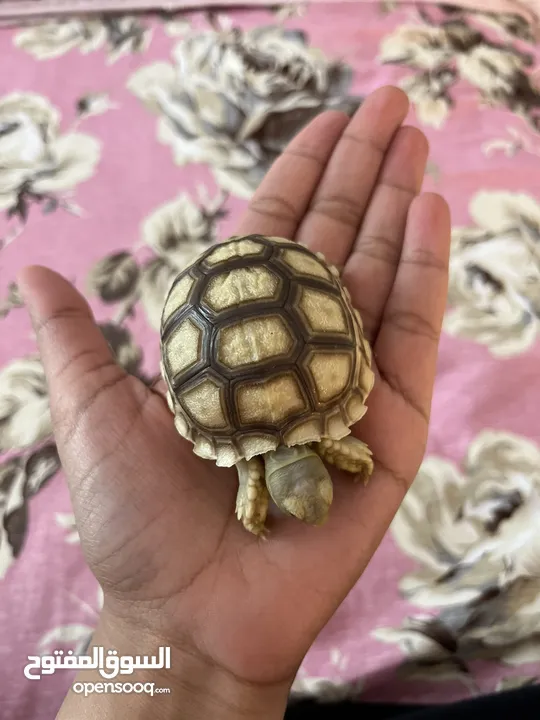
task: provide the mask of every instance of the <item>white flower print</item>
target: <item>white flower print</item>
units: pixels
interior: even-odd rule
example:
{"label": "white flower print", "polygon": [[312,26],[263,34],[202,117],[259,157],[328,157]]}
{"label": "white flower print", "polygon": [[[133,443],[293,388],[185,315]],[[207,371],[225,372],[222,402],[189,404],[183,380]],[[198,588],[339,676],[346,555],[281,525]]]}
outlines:
{"label": "white flower print", "polygon": [[450,310],[445,317],[444,328],[450,334],[471,339],[486,345],[494,356],[509,357],[524,352],[534,343],[538,335],[540,311],[540,204],[530,195],[500,191],[481,191],[471,199],[469,211],[475,225],[453,229],[450,271],[449,296]]}
{"label": "white flower print", "polygon": [[143,51],[147,46],[151,37],[151,30],[143,24],[139,18],[130,15],[116,16],[111,15],[95,18],[82,18],[50,19],[45,22],[35,24],[18,32],[14,38],[15,45],[29,53],[38,60],[47,60],[59,57],[75,49],[84,55],[93,52],[105,46],[108,51],[108,59],[111,64],[124,55]]}
{"label": "white flower print", "polygon": [[224,215],[223,208],[224,196],[218,195],[212,202],[207,198],[205,188],[200,188],[201,203],[197,205],[187,193],[180,193],[177,197],[158,208],[142,222],[141,231],[143,242],[180,272],[211,244],[217,241],[217,221]]}
{"label": "white flower print", "polygon": [[37,356],[32,355],[17,359],[0,369],[0,452],[26,448],[49,437],[52,433],[52,428],[47,387],[44,370],[40,360]]}
{"label": "white flower print", "polygon": [[0,464],[0,579],[4,578],[9,568],[22,551],[26,540],[28,530],[29,504],[31,497],[41,490],[60,468],[60,462],[56,448],[53,444],[49,444],[23,455],[12,457]]}
{"label": "white flower print", "polygon": [[63,513],[57,512],[55,515],[56,524],[61,528],[67,531],[65,537],[65,542],[68,544],[76,544],[80,543],[80,538],[73,513]]}
{"label": "white flower print", "polygon": [[101,154],[101,146],[98,140],[87,134],[70,131],[63,134],[60,130],[60,113],[46,98],[35,93],[15,93],[0,97],[0,210],[6,210],[8,217],[17,216],[23,224],[27,221],[30,204],[41,204],[43,212],[50,212],[60,207],[78,213],[78,209],[64,197],[81,183],[89,179],[94,173]]}
{"label": "white flower print", "polygon": [[405,574],[399,588],[411,604],[423,608],[425,612],[408,618],[398,628],[378,628],[374,634],[380,641],[400,644],[406,655],[408,668],[426,675],[457,673],[467,682],[467,659],[495,657],[508,665],[540,662],[540,528],[537,521],[540,511],[540,449],[524,438],[507,433],[483,431],[469,446],[462,473],[451,463],[436,457],[425,460],[391,527],[392,534],[399,547],[418,563],[418,569]]}
{"label": "white flower print", "polygon": [[475,19],[484,20],[486,26],[494,26],[532,43],[532,36],[527,31],[527,24],[507,17],[505,22],[489,15],[447,7],[443,11],[443,21],[436,22],[430,18],[430,10],[424,6],[418,10],[419,22],[400,26],[384,38],[380,47],[379,61],[415,69],[417,73],[402,80],[402,86],[414,104],[420,121],[436,128],[441,128],[452,105],[451,88],[459,79],[464,80],[478,90],[481,101],[487,106],[507,108],[526,119],[535,130],[540,129],[540,92],[530,74],[533,57],[532,53],[526,53],[509,42],[504,44],[492,41],[484,31],[480,31],[474,24]]}
{"label": "white flower print", "polygon": [[270,165],[300,128],[321,111],[328,108],[353,109],[360,103],[347,95],[352,79],[351,69],[339,63],[330,61],[317,49],[309,47],[302,32],[272,26],[254,28],[244,32],[238,29],[190,33],[175,46],[172,63],[159,62],[141,68],[130,78],[128,86],[158,118],[158,136],[160,141],[171,146],[176,163],[181,165],[192,162],[209,164],[219,185],[225,190],[241,197],[250,197]]}

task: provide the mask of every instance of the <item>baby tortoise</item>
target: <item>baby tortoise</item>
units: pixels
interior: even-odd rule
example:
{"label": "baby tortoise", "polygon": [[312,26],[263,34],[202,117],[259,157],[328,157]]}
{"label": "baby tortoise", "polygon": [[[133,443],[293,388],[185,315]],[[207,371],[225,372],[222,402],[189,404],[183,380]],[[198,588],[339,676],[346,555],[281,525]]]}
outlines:
{"label": "baby tortoise", "polygon": [[178,432],[193,443],[195,454],[227,467],[236,465],[239,481],[236,512],[246,529],[257,535],[264,535],[269,496],[282,511],[312,525],[324,523],[333,497],[332,481],[323,461],[368,480],[373,468],[372,454],[364,443],[350,435],[350,427],[366,413],[365,401],[374,384],[369,343],[364,337],[359,313],[352,307],[349,293],[340,281],[338,269],[327,265],[323,256],[284,238],[249,235],[214,245],[174,279],[165,301],[161,326],[161,371],[168,388],[168,401]]}

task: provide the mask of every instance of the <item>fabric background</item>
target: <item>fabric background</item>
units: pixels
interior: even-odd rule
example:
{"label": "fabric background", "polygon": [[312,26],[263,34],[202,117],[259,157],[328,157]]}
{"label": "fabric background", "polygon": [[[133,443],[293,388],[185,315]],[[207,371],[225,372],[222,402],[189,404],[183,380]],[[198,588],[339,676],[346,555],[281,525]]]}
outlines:
{"label": "fabric background", "polygon": [[170,278],[204,247],[233,233],[238,217],[274,158],[311,117],[328,107],[355,108],[366,94],[384,83],[401,83],[413,101],[409,121],[423,128],[432,146],[425,188],[442,193],[450,203],[454,225],[449,300],[442,342],[428,451],[420,473],[373,561],[307,656],[295,684],[295,693],[405,702],[444,702],[537,682],[540,657],[540,460],[539,399],[540,229],[538,53],[530,25],[517,15],[485,13],[433,5],[397,5],[389,3],[316,3],[277,8],[132,16],[69,17],[0,29],[0,129],[0,718],[53,718],[72,679],[67,670],[33,682],[22,675],[28,655],[86,647],[101,605],[101,594],[82,557],[65,484],[51,436],[46,385],[31,329],[13,278],[28,262],[46,264],[66,275],[86,295],[120,363],[145,379],[158,371],[157,319]]}
{"label": "fabric background", "polygon": [[[160,8],[167,11],[198,9],[203,5],[218,7],[240,6],[244,8],[251,7],[269,6],[268,0],[242,0],[233,4],[228,0],[214,0],[210,3],[205,3],[200,0],[143,0],[4,0],[0,5],[0,17],[16,17],[46,15],[53,13],[57,16],[66,13],[72,14],[109,11],[107,12],[145,11]],[[527,18],[529,22],[538,17],[540,6],[538,0],[453,0],[449,5],[499,13],[503,12],[519,14]],[[372,0],[309,0],[309,4],[323,3],[327,6],[333,3],[340,4],[345,3],[372,2]],[[278,5],[294,7],[298,4],[298,0],[286,0]],[[406,0],[396,0],[395,4],[406,3]],[[435,0],[426,0],[437,4]]]}

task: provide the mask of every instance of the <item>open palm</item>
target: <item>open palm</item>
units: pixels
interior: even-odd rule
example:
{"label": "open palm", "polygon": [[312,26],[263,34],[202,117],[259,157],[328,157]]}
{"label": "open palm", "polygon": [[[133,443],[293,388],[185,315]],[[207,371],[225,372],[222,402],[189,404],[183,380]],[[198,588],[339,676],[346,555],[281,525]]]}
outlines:
{"label": "open palm", "polygon": [[236,234],[259,233],[297,239],[343,269],[343,278],[361,315],[374,352],[376,384],[368,400],[368,414],[353,430],[374,451],[375,473],[366,488],[334,473],[334,501],[327,524],[314,529],[288,517],[271,519],[269,540],[263,541],[246,532],[234,516],[236,473],[195,457],[191,446],[178,435],[162,395],[123,371],[114,360],[81,295],[65,280],[45,268],[26,268],[19,283],[33,320],[49,384],[55,434],[67,477],[86,559],[104,590],[106,611],[176,647],[187,648],[249,683],[276,683],[292,676],[312,641],[359,577],[374,552],[419,467],[425,447],[441,323],[445,305],[449,239],[449,214],[443,199],[431,194],[419,195],[429,149],[421,131],[401,125],[409,108],[405,94],[394,88],[382,88],[370,96],[351,120],[338,111],[321,114],[296,138],[271,169],[253,199]]}

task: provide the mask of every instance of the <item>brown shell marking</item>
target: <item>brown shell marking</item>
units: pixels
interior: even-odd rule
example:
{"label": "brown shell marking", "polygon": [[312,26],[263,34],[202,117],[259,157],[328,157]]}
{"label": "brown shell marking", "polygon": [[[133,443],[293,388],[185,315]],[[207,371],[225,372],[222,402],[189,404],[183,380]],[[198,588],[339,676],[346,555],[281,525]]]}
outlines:
{"label": "brown shell marking", "polygon": [[294,445],[328,438],[339,439],[350,433],[350,428],[366,411],[364,401],[372,387],[371,352],[363,336],[360,316],[352,307],[349,293],[342,285],[337,270],[303,246],[284,239],[254,235],[233,239],[209,249],[175,279],[166,300],[162,318],[162,371],[168,386],[178,432],[195,444],[194,452],[225,466],[275,449],[279,444]]}

